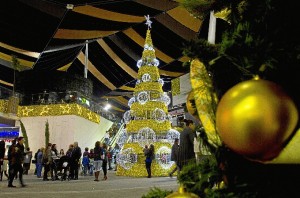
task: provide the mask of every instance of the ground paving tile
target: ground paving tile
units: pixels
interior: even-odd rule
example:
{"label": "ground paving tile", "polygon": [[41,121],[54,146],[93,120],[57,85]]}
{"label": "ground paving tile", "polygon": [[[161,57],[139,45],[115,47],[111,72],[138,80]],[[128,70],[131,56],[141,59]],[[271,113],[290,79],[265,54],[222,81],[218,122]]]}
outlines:
{"label": "ground paving tile", "polygon": [[[116,176],[115,171],[108,171],[108,180],[104,181],[95,182],[93,176],[79,176],[79,180],[61,181],[42,181],[42,179],[36,177],[31,171],[28,175],[24,175],[24,181],[27,186],[22,188],[18,180],[14,180],[14,184],[17,188],[7,188],[7,180],[0,181],[0,198],[49,198],[87,198],[101,197],[102,198],[139,198],[143,195],[149,192],[150,189],[154,187],[158,187],[162,189],[177,191],[178,187],[178,183],[176,177],[171,178],[167,177],[154,177],[150,178],[132,177]],[[99,176],[102,178],[103,174]]]}

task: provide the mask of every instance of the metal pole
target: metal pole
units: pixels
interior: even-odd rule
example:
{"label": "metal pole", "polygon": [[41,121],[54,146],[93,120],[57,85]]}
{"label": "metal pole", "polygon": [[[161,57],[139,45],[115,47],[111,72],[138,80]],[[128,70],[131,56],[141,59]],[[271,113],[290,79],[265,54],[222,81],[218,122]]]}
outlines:
{"label": "metal pole", "polygon": [[85,57],[85,61],[84,74],[84,78],[87,78],[88,68],[88,41],[86,41]]}
{"label": "metal pole", "polygon": [[210,11],[209,29],[208,32],[208,42],[212,44],[215,44],[215,40],[216,28],[216,17],[214,15],[214,11]]}

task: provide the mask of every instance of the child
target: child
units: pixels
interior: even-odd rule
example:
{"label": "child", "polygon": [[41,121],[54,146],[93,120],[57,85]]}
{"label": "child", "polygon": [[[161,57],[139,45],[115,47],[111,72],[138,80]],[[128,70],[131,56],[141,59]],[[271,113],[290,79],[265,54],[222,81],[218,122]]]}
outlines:
{"label": "child", "polygon": [[90,163],[89,166],[89,173],[91,177],[94,173],[94,156],[93,152],[94,154],[94,149],[90,149],[89,158]]}
{"label": "child", "polygon": [[89,170],[89,163],[90,165],[89,154],[87,146],[85,149],[85,153],[84,151],[82,161],[83,171],[83,175],[86,176]]}

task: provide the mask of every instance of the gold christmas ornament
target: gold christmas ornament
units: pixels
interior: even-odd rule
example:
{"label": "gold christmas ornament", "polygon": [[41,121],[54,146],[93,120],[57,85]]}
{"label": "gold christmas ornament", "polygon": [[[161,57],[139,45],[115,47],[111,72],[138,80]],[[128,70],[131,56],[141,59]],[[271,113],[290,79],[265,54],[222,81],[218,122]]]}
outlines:
{"label": "gold christmas ornament", "polygon": [[183,186],[181,184],[178,190],[178,192],[175,192],[165,197],[168,198],[200,198],[199,196],[193,193],[185,192],[185,190]]}
{"label": "gold christmas ornament", "polygon": [[277,156],[283,148],[285,142],[291,135],[298,121],[298,111],[292,99],[283,91],[281,87],[274,83],[269,81],[259,79],[257,80],[250,80],[237,84],[228,91],[227,91],[218,104],[216,116],[216,125],[221,138],[226,145],[235,152],[251,159],[263,161],[270,160]]}

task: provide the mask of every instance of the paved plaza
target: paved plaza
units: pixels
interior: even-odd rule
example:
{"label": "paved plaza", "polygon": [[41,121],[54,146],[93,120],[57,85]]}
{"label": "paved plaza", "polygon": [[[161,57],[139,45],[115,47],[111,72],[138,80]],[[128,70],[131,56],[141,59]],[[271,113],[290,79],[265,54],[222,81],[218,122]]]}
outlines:
{"label": "paved plaza", "polygon": [[[158,187],[162,189],[177,191],[178,187],[178,183],[176,177],[171,178],[167,177],[139,178],[116,176],[114,171],[108,171],[108,180],[104,181],[95,182],[93,176],[79,176],[79,180],[61,181],[42,181],[42,179],[36,177],[31,171],[28,175],[24,175],[24,182],[27,186],[23,188],[19,185],[19,180],[14,180],[14,185],[18,186],[15,188],[8,188],[5,176],[3,181],[0,181],[0,198],[33,198],[37,197],[46,198],[66,198],[70,197],[75,198],[91,198],[95,197],[108,198],[140,198],[142,195],[147,194],[152,187]],[[104,176],[102,173],[99,178]]]}

